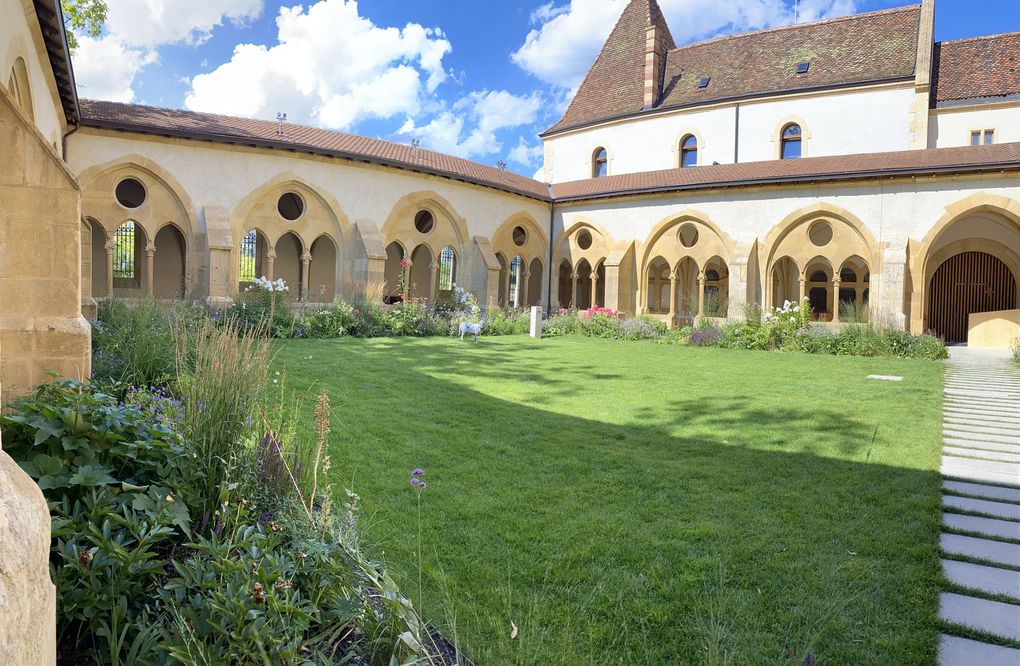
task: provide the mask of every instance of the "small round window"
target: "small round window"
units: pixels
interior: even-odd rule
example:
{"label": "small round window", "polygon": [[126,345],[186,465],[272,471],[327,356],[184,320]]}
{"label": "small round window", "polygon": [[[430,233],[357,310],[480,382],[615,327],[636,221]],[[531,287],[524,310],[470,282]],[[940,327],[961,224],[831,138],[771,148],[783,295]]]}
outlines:
{"label": "small round window", "polygon": [[304,202],[300,196],[293,192],[288,192],[281,196],[278,202],[278,212],[285,220],[294,221],[298,219],[303,215],[305,207]]}
{"label": "small round window", "polygon": [[825,221],[818,221],[811,226],[808,232],[810,241],[817,247],[823,247],[829,244],[833,237],[833,231],[831,225]]}
{"label": "small round window", "polygon": [[695,246],[699,239],[699,233],[697,227],[692,224],[685,224],[679,229],[678,237],[681,244],[686,248],[690,248]]}
{"label": "small round window", "polygon": [[415,227],[419,233],[426,234],[432,231],[435,226],[435,220],[433,214],[425,210],[421,210],[415,217],[414,223]]}
{"label": "small round window", "polygon": [[518,226],[513,229],[512,235],[513,241],[516,246],[521,247],[525,245],[527,241],[527,232],[522,226]]}
{"label": "small round window", "polygon": [[116,199],[123,207],[131,209],[137,208],[144,204],[146,200],[146,191],[143,185],[137,180],[133,178],[126,178],[118,184],[115,191]]}
{"label": "small round window", "polygon": [[577,234],[577,243],[581,250],[585,250],[589,249],[592,245],[592,238],[591,234],[587,230],[583,230]]}

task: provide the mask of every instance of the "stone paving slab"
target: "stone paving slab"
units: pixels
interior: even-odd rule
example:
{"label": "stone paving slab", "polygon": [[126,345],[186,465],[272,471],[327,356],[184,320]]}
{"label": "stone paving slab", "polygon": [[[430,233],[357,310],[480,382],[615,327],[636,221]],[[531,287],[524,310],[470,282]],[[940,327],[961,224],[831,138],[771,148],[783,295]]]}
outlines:
{"label": "stone paving slab", "polygon": [[938,666],[1015,666],[1020,663],[1020,650],[1002,646],[990,644],[953,636],[941,635],[938,653]]}
{"label": "stone paving slab", "polygon": [[942,456],[942,475],[982,483],[996,483],[1020,486],[1020,464],[991,461],[985,461],[968,458]]}
{"label": "stone paving slab", "polygon": [[955,410],[947,405],[944,410],[944,421],[951,421],[965,423],[973,423],[977,424],[986,423],[994,423],[1002,427],[1020,429],[1020,416],[993,415],[991,414],[972,411]]}
{"label": "stone paving slab", "polygon": [[[1011,436],[1015,437],[1020,436],[1020,425],[1014,425],[1006,423],[1001,423],[991,418],[982,419],[980,423],[967,423],[944,426],[949,429],[966,431],[972,433],[980,433]],[[944,417],[944,423],[952,420],[952,417]]]}
{"label": "stone paving slab", "polygon": [[1020,606],[951,593],[941,593],[939,615],[942,620],[997,636],[1020,641]]}
{"label": "stone paving slab", "polygon": [[998,408],[971,403],[953,402],[945,401],[943,406],[945,414],[960,413],[987,416],[998,419],[1016,419],[1017,412],[1017,408]]}
{"label": "stone paving slab", "polygon": [[983,433],[964,430],[953,429],[951,430],[943,430],[943,437],[959,438],[1002,443],[1009,444],[1016,444],[1020,445],[1020,436],[1013,436]]}
{"label": "stone paving slab", "polygon": [[1010,539],[1020,540],[1020,522],[965,515],[943,512],[943,525],[949,528],[961,531],[981,534],[986,536]]}
{"label": "stone paving slab", "polygon": [[1020,602],[1020,572],[990,566],[950,560],[942,560],[944,575],[956,585],[990,594],[1007,596]]}
{"label": "stone paving slab", "polygon": [[945,490],[992,499],[1002,500],[1016,502],[1020,502],[1020,488],[1008,488],[1004,487],[955,481],[945,480],[942,485]]}
{"label": "stone paving slab", "polygon": [[968,457],[986,460],[1020,463],[1020,455],[1005,452],[995,451],[991,451],[987,449],[970,447],[964,448],[952,446],[945,446],[943,452],[948,455],[955,456]]}
{"label": "stone paving slab", "polygon": [[1015,504],[967,498],[950,495],[943,495],[943,506],[947,508],[976,513],[980,513],[1010,520],[1020,520],[1020,504]]}
{"label": "stone paving slab", "polygon": [[943,533],[940,537],[940,546],[943,552],[949,555],[964,556],[1010,566],[1020,567],[1020,544],[1016,544],[986,539]]}
{"label": "stone paving slab", "polygon": [[968,439],[949,438],[945,438],[944,442],[946,446],[961,447],[968,449],[975,449],[983,451],[993,451],[1007,453],[1020,454],[1020,445],[1003,444],[999,443]]}

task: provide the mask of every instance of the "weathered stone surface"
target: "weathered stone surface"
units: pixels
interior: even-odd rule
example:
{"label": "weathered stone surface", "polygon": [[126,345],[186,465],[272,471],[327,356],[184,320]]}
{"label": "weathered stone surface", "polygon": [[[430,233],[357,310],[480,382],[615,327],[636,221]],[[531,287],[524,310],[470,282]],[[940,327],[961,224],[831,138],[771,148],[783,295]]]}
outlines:
{"label": "weathered stone surface", "polygon": [[1020,661],[1020,650],[1002,646],[985,643],[959,637],[943,635],[940,640],[938,659],[939,666],[972,666],[977,663],[983,666],[1016,666]]}
{"label": "weathered stone surface", "polygon": [[15,666],[30,666],[55,663],[55,628],[56,624],[55,589],[49,577],[48,560],[50,537],[50,519],[45,499],[37,486],[17,465],[12,459],[0,450],[0,664]]}
{"label": "weathered stone surface", "polygon": [[940,538],[941,549],[948,554],[974,558],[1015,567],[1020,567],[1020,545],[1008,542],[943,533]]}
{"label": "weathered stone surface", "polygon": [[951,593],[941,593],[939,614],[941,619],[947,622],[967,627],[993,635],[1014,640],[1020,640],[1020,606]]}

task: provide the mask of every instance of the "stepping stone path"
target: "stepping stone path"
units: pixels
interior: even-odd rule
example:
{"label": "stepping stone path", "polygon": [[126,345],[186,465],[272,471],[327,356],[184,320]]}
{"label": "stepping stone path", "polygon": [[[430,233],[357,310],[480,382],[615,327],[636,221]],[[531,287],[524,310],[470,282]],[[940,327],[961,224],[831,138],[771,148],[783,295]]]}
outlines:
{"label": "stepping stone path", "polygon": [[947,365],[944,402],[942,474],[943,478],[943,533],[940,540],[944,578],[951,584],[940,596],[940,615],[946,633],[940,637],[939,666],[1020,666],[1020,562],[1020,370],[1004,352],[953,348]]}

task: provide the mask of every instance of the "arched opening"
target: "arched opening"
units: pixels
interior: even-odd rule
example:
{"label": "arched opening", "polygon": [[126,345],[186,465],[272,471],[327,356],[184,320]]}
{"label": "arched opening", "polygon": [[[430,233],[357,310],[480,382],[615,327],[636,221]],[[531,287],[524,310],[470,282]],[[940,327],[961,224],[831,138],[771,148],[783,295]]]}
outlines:
{"label": "arched opening", "polygon": [[537,258],[530,263],[528,279],[527,294],[528,296],[525,305],[529,306],[534,306],[539,305],[542,301],[542,286],[544,271],[541,260]]}
{"label": "arched opening", "polygon": [[158,299],[173,300],[179,300],[185,297],[186,254],[187,252],[185,238],[179,229],[174,224],[167,224],[156,233],[154,241],[153,272],[153,296]]}
{"label": "arched opening", "polygon": [[772,273],[772,307],[782,307],[785,302],[797,302],[801,299],[800,290],[800,272],[796,263],[790,257],[784,257],[775,263]]}
{"label": "arched opening", "polygon": [[115,296],[137,297],[141,295],[143,289],[148,287],[144,279],[144,254],[147,243],[147,239],[143,228],[134,221],[129,220],[116,229],[114,234],[113,251],[113,284]]}
{"label": "arched opening", "polygon": [[647,274],[647,308],[649,313],[658,314],[668,314],[670,310],[670,300],[672,291],[671,268],[664,258],[656,257],[649,266]]}
{"label": "arched opening", "polygon": [[510,263],[502,253],[497,253],[496,258],[499,264],[499,283],[497,293],[497,303],[500,307],[504,307],[508,305],[509,301],[510,267]]}
{"label": "arched opening", "polygon": [[391,242],[386,249],[386,259],[384,275],[385,282],[383,300],[385,304],[391,305],[400,302],[402,294],[402,288],[401,279],[404,269],[401,262],[405,259],[404,248],[397,242]]}
{"label": "arched opening", "polygon": [[799,124],[791,123],[784,126],[781,133],[781,159],[796,159],[802,157],[802,130]]}
{"label": "arched opening", "polygon": [[582,259],[579,263],[575,272],[576,277],[575,294],[575,302],[578,309],[585,310],[591,308],[593,304],[592,299],[592,270],[591,266],[586,259]]}
{"label": "arched opening", "polygon": [[510,276],[508,292],[508,305],[512,308],[518,308],[523,306],[522,299],[524,288],[524,275],[525,263],[522,257],[518,255],[511,260],[509,272]]}
{"label": "arched opening", "polygon": [[948,342],[954,343],[965,342],[968,334],[969,314],[1017,309],[1017,278],[1003,261],[992,254],[977,251],[959,253],[946,260],[936,269],[929,286],[928,322],[930,328]]}
{"label": "arched opening", "polygon": [[806,294],[812,310],[812,318],[819,321],[832,321],[835,303],[833,296],[833,282],[832,269],[828,262],[821,258],[815,258],[808,263],[805,272],[806,281],[805,288]]}
{"label": "arched opening", "polygon": [[604,307],[606,301],[605,298],[605,265],[604,260],[599,263],[595,271],[595,276],[596,280],[594,285],[595,291],[592,307],[599,306]]}
{"label": "arched opening", "polygon": [[92,296],[96,298],[109,297],[106,251],[107,235],[105,230],[95,219],[86,218],[90,228],[91,240],[91,264]]}
{"label": "arched opening", "polygon": [[702,309],[705,316],[712,317],[726,317],[728,307],[728,272],[726,262],[721,257],[714,257],[707,262],[704,274],[704,292]]}
{"label": "arched opening", "polygon": [[322,235],[312,243],[310,255],[308,290],[307,298],[310,302],[325,303],[332,303],[336,297],[337,251],[336,246],[332,239],[326,235]]}
{"label": "arched opening", "polygon": [[264,235],[258,230],[251,230],[242,238],[239,263],[239,283],[241,292],[248,287],[258,277],[268,277],[268,268],[266,260],[268,253],[268,242]]}
{"label": "arched opening", "polygon": [[685,257],[679,261],[674,271],[677,279],[677,312],[680,320],[693,320],[698,312],[698,283],[699,267],[696,261],[690,257]]}
{"label": "arched opening", "polygon": [[681,140],[680,147],[680,168],[687,168],[697,166],[698,162],[698,147],[697,138],[693,135],[687,135]]}
{"label": "arched opening", "polygon": [[838,312],[840,321],[848,323],[865,323],[870,320],[869,311],[870,289],[870,271],[867,263],[862,257],[852,257],[843,262],[839,274],[840,285],[838,299]]}
{"label": "arched opening", "polygon": [[562,308],[570,308],[574,302],[572,289],[573,281],[573,270],[568,261],[564,260],[560,264],[558,272],[558,292],[559,306]]}
{"label": "arched opening", "polygon": [[275,248],[275,257],[272,279],[282,279],[288,288],[290,294],[295,295],[300,293],[302,264],[301,259],[303,252],[301,240],[295,234],[288,232],[277,241]]}
{"label": "arched opening", "polygon": [[452,247],[446,247],[440,252],[438,283],[438,292],[440,297],[448,296],[452,293],[453,287],[457,279],[456,270],[456,253]]}
{"label": "arched opening", "polygon": [[593,153],[592,162],[592,178],[601,178],[608,175],[608,155],[606,149],[602,147],[598,147]]}
{"label": "arched opening", "polygon": [[23,58],[19,56],[15,60],[8,81],[8,89],[16,102],[22,109],[30,119],[34,121],[34,108],[31,89],[28,76],[26,64]]}
{"label": "arched opening", "polygon": [[427,245],[421,244],[412,252],[409,282],[410,292],[413,297],[428,300],[432,299],[434,287],[431,283],[432,275],[433,254]]}

